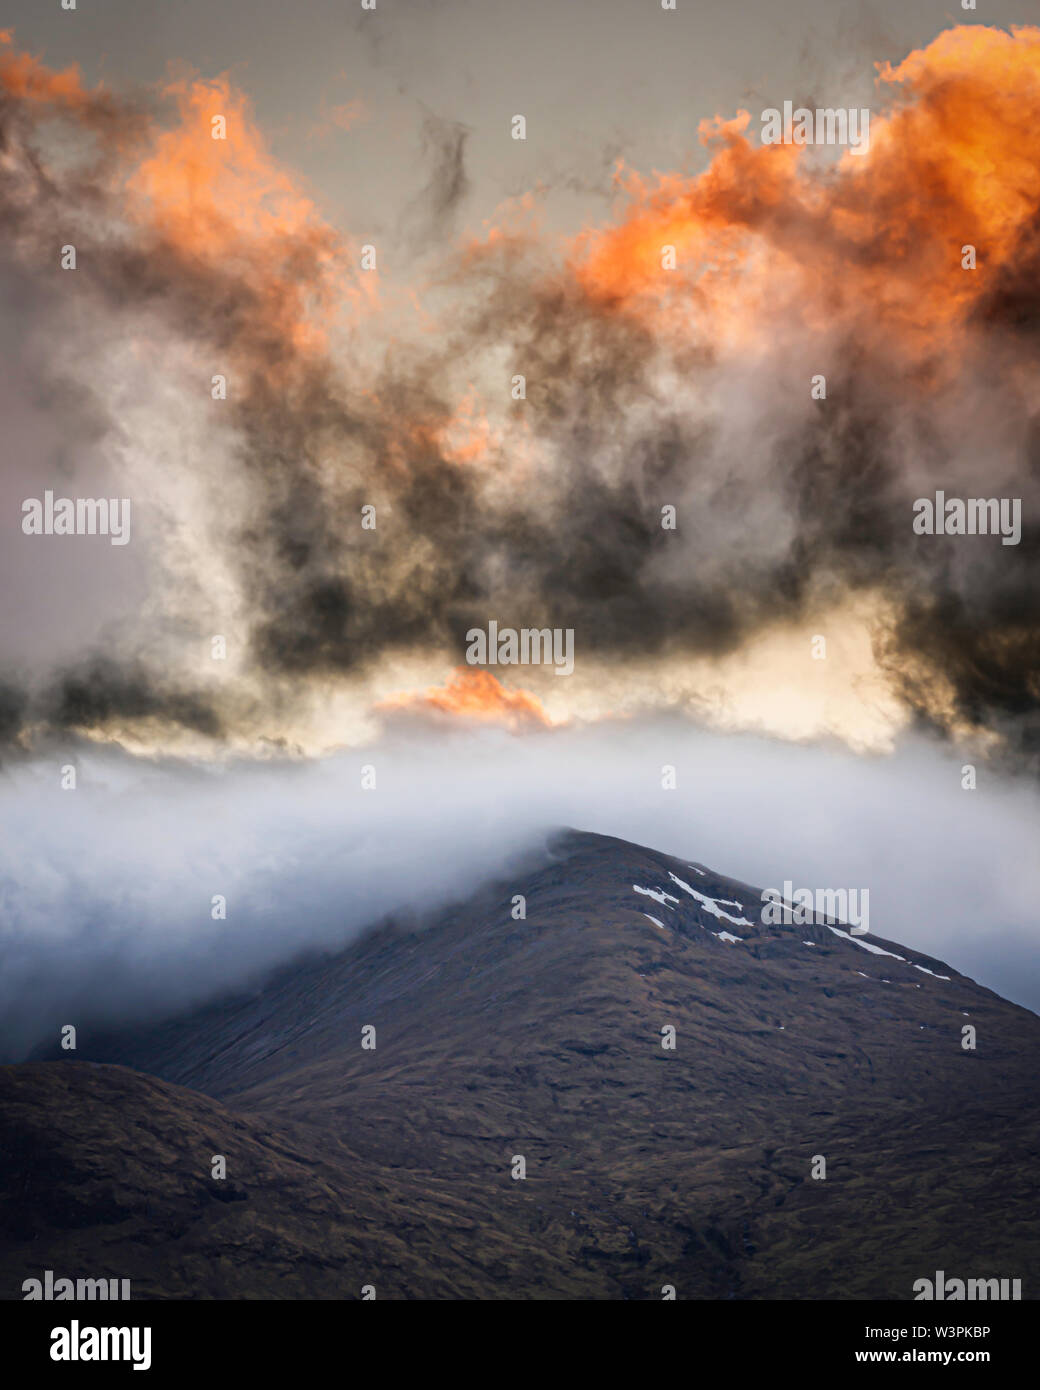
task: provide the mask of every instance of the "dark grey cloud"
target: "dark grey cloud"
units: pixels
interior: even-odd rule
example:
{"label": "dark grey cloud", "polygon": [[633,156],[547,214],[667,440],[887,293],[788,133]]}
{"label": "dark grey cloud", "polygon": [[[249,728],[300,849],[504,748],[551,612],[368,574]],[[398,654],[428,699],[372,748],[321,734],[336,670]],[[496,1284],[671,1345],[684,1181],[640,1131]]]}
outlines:
{"label": "dark grey cloud", "polygon": [[470,132],[462,123],[427,113],[422,122],[421,141],[424,162],[429,165],[428,177],[423,187],[406,208],[405,215],[411,229],[410,237],[414,249],[421,251],[435,249],[445,236],[454,230],[457,215],[470,187],[465,161],[466,142]]}
{"label": "dark grey cloud", "polygon": [[[982,359],[1014,370],[981,380],[973,360],[945,393],[893,370],[884,336],[844,314],[811,347],[828,374],[827,403],[808,403],[807,367],[791,368],[789,342],[764,323],[758,361],[745,375],[712,341],[710,320],[679,338],[609,294],[591,292],[533,235],[444,256],[438,285],[453,298],[436,333],[389,344],[383,357],[318,352],[292,335],[303,303],[324,296],[353,251],[325,227],[289,231],[255,255],[202,256],[160,228],[125,223],[119,173],[157,116],[138,95],[124,104],[109,92],[79,102],[70,116],[97,144],[65,168],[39,153],[38,111],[8,98],[0,111],[0,139],[11,158],[0,189],[0,213],[23,294],[22,312],[44,338],[77,331],[93,364],[131,329],[192,360],[199,394],[218,365],[232,381],[218,455],[200,458],[193,478],[225,512],[214,543],[246,599],[236,624],[247,679],[283,708],[318,680],[363,674],[405,649],[460,659],[468,628],[499,621],[574,628],[583,656],[621,669],[630,658],[725,655],[774,623],[802,618],[824,597],[880,593],[892,618],[878,621],[877,651],[897,690],[921,722],[945,734],[965,719],[1000,733],[1013,758],[1036,759],[1039,627],[1037,422],[1015,382],[1037,359],[1037,235],[1027,232],[978,305],[967,342]],[[8,738],[18,725],[87,731],[146,721],[224,738],[249,703],[240,689],[202,685],[187,658],[215,627],[206,618],[206,584],[156,550],[145,618],[98,631],[85,651],[30,673],[9,670]],[[916,537],[910,529],[913,499],[938,487],[965,495],[1013,494],[1023,500],[1021,545],[1004,548],[995,537]],[[450,427],[464,380],[499,353],[503,399],[514,371],[527,377],[527,399],[505,410],[505,438],[474,461],[452,451]],[[430,236],[443,235],[466,192],[464,128],[430,116],[424,129],[433,167],[420,207]],[[65,430],[82,428],[98,452],[117,451],[128,426],[113,405],[111,381],[85,370],[64,400]],[[54,226],[76,226],[80,255],[73,300],[52,265],[25,248],[54,242]],[[774,235],[786,216],[748,193],[731,214]],[[840,235],[824,217],[793,231],[840,248]],[[987,420],[999,427],[991,470],[978,453]],[[378,530],[360,530],[360,507],[378,506]],[[953,460],[955,401],[967,454]],[[662,505],[677,506],[678,531],[661,530]],[[878,216],[899,212],[894,194]],[[866,265],[882,252],[857,252]]]}

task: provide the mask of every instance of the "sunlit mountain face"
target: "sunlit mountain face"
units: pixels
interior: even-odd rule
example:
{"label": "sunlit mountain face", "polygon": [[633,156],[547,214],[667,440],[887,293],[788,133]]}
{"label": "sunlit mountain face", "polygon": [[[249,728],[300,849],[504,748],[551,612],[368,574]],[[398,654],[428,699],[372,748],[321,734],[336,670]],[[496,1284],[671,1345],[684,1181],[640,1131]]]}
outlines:
{"label": "sunlit mountain face", "polygon": [[1009,0],[988,0],[984,24],[901,11],[878,30],[854,1],[792,0],[783,17],[749,0],[705,20],[701,7],[615,1],[431,6],[207,3],[47,7],[11,0],[0,36],[0,580],[8,600],[0,637],[0,1103],[3,1115],[0,1298],[17,1297],[27,1264],[133,1281],[142,1297],[482,1297],[855,1298],[901,1300],[938,1270],[1036,1280],[1035,1113],[1040,710],[1040,33]]}

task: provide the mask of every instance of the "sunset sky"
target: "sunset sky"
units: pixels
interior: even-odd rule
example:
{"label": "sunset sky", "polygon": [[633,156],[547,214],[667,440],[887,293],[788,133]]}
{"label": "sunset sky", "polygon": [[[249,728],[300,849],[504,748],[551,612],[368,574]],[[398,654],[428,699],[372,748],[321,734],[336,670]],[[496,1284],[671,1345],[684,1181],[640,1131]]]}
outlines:
{"label": "sunset sky", "polygon": [[[835,735],[857,749],[888,749],[901,730],[922,723],[982,754],[1036,758],[1038,681],[1035,510],[1040,409],[1035,318],[1040,194],[1040,29],[943,28],[922,3],[873,19],[861,5],[792,4],[779,33],[739,3],[707,19],[691,4],[397,5],[306,4],[307,24],[282,4],[13,6],[1,53],[5,463],[0,578],[16,603],[4,637],[3,736],[23,751],[64,735],[208,757],[285,747],[313,754],[370,737],[391,712],[495,720],[517,730],[664,711],[795,739]],[[952,495],[1024,497],[1023,543],[913,535],[912,502],[939,487]],[[869,154],[759,144],[761,110],[784,102],[871,108]],[[483,673],[464,666],[465,632],[488,623],[574,629],[574,675],[533,667]],[[56,494],[131,498],[132,542],[22,535],[21,501]],[[1023,16],[1002,4],[986,20],[1014,24]],[[962,268],[963,244],[977,246],[977,269]],[[527,140],[510,138],[516,113],[527,120]],[[826,400],[810,397],[815,374],[826,376]]]}
{"label": "sunset sky", "polygon": [[[0,405],[5,427],[0,489],[0,797],[6,1006],[26,1047],[49,1009],[90,995],[118,1010],[181,1002],[409,905],[451,900],[562,823],[629,838],[754,881],[869,886],[878,932],[948,959],[1034,1008],[1040,1005],[1035,906],[1040,890],[1040,591],[1037,538],[1040,421],[1040,32],[1023,6],[992,0],[977,12],[813,0],[661,8],[657,0],[359,5],[338,0],[81,1],[76,10],[9,0],[0,27]],[[762,112],[785,104],[870,110],[868,152],[761,142]],[[573,633],[574,670],[467,663],[468,632],[494,624]],[[1020,500],[1021,538],[916,534],[914,503],[945,496]],[[26,533],[25,508],[53,499],[129,499],[130,537]],[[236,900],[235,932],[215,935],[206,906],[220,883]],[[378,796],[360,779],[377,765]]]}

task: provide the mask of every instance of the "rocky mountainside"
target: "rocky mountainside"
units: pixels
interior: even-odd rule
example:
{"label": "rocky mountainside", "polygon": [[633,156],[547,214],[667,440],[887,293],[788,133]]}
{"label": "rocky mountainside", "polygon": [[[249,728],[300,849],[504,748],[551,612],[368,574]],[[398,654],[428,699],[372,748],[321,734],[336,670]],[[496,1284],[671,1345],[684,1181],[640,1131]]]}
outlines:
{"label": "rocky mountainside", "polygon": [[[339,953],[281,968],[261,989],[149,1027],[80,1037],[77,1053],[0,1070],[0,1294],[19,1298],[22,1281],[43,1271],[131,1278],[135,1297],[358,1297],[367,1284],[381,1297],[656,1298],[671,1284],[680,1298],[910,1299],[914,1281],[942,1270],[965,1277],[1020,1277],[1026,1299],[1040,1289],[1040,1118],[1035,1099],[1040,1020],[928,956],[818,918],[809,926],[762,924],[760,891],[706,868],[605,836],[566,831],[538,864],[446,911],[421,931],[386,924]],[[211,1157],[226,1156],[227,1179],[211,1177]],[[525,895],[526,919],[512,917],[514,895]],[[976,1049],[962,1048],[964,1025],[976,1028]]]}

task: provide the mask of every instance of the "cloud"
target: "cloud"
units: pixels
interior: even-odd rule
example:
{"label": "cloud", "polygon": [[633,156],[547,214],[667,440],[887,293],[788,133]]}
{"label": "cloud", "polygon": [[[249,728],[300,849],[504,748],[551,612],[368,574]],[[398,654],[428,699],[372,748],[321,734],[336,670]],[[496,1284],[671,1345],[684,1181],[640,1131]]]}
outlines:
{"label": "cloud", "polygon": [[458,667],[452,673],[444,687],[429,687],[421,692],[406,692],[390,695],[376,706],[376,713],[392,714],[399,711],[413,715],[446,715],[456,718],[500,723],[509,728],[522,729],[535,725],[548,726],[551,722],[537,697],[522,689],[507,689],[489,672],[468,667]]}
{"label": "cloud", "polygon": [[434,247],[452,230],[456,215],[471,185],[465,167],[465,145],[470,132],[463,124],[427,113],[422,124],[422,147],[424,159],[431,164],[429,176],[423,188],[406,209],[406,218],[413,224],[412,241],[416,249],[430,249],[431,243]]}
{"label": "cloud", "polygon": [[[869,889],[871,931],[931,954],[1034,1009],[1040,1008],[1035,911],[1040,875],[1034,850],[1040,823],[1036,785],[981,777],[978,791],[962,791],[960,765],[935,747],[907,737],[890,757],[863,759],[833,746],[797,747],[765,739],[712,734],[667,717],[561,729],[533,728],[521,742],[504,729],[471,725],[452,734],[417,723],[394,723],[370,746],[322,760],[239,762],[220,767],[134,760],[114,751],[80,750],[76,790],[61,790],[58,759],[21,764],[0,779],[2,912],[1,1052],[15,1058],[63,1025],[152,1019],[228,990],[252,987],[267,969],[309,948],[341,946],[388,913],[419,924],[495,877],[522,885],[522,858],[542,851],[548,833],[562,824],[613,835],[691,859],[762,888],[784,884]],[[677,790],[662,791],[662,765],[677,768]],[[214,893],[227,897],[226,921],[210,917]],[[375,768],[375,790],[362,790],[362,767]]]}
{"label": "cloud", "polygon": [[308,138],[315,139],[322,139],[336,131],[348,131],[368,119],[368,111],[362,98],[356,98],[348,102],[336,104],[326,108],[323,103],[321,119],[311,126]]}
{"label": "cloud", "polygon": [[[244,97],[225,79],[182,78],[121,97],[6,48],[0,58],[3,252],[42,366],[35,389],[63,399],[63,451],[27,416],[22,447],[42,488],[53,474],[82,491],[96,470],[134,494],[137,559],[95,558],[97,610],[54,659],[8,659],[9,733],[27,745],[58,725],[106,737],[203,735],[214,742],[294,738],[297,711],[339,685],[369,686],[402,655],[457,664],[468,628],[500,622],[574,629],[579,662],[605,677],[746,651],[759,634],[864,597],[876,611],[875,659],[912,718],[946,736],[979,730],[1012,762],[1038,765],[1037,319],[1036,314],[1040,31],[970,28],[952,30],[881,76],[886,112],[873,120],[870,155],[826,165],[795,147],[755,145],[746,116],[704,126],[712,161],[700,176],[621,177],[618,216],[560,248],[532,230],[465,244],[438,257],[416,315],[418,287],[359,267],[360,245],[323,221],[313,195],[271,156]],[[913,534],[913,501],[939,487],[949,495],[1022,497],[1023,541]],[[464,129],[430,116],[424,130],[433,167],[418,210],[432,241],[447,235],[466,192]],[[105,625],[103,600],[126,589],[121,563],[140,565],[140,611]],[[78,268],[61,278],[50,258],[56,226],[79,246]],[[207,652],[212,634],[227,634],[235,659],[216,677]],[[106,671],[98,699],[65,699]],[[36,584],[40,567],[25,547],[13,552]],[[56,120],[70,133],[58,159],[49,127]],[[963,244],[978,246],[978,270],[961,269]],[[810,399],[814,374],[827,376],[827,400]],[[378,528],[361,530],[361,507],[376,506]],[[227,379],[227,401],[210,396],[213,375]],[[662,246],[676,247],[676,271],[662,269]],[[663,507],[676,508],[676,530],[661,528]],[[214,117],[225,119],[227,140],[211,139]]]}

